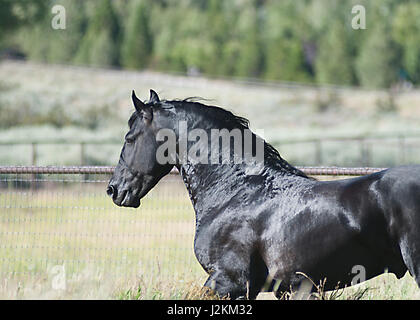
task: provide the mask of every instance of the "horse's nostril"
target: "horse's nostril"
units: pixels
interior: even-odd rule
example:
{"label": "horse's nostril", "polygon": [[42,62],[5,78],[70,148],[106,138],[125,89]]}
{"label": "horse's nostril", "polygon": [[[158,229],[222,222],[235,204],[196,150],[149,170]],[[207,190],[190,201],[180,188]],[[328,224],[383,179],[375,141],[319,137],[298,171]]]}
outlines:
{"label": "horse's nostril", "polygon": [[109,196],[113,196],[115,190],[113,186],[111,185],[112,186],[108,186],[107,191],[106,191],[108,195]]}

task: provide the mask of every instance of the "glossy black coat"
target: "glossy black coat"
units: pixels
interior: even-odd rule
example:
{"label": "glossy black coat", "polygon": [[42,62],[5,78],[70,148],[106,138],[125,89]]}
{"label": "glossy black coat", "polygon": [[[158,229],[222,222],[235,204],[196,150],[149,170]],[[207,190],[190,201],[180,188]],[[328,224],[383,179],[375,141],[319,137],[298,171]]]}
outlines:
{"label": "glossy black coat", "polygon": [[[386,269],[401,278],[408,269],[420,287],[420,166],[407,166],[394,168],[366,176],[338,181],[319,181],[309,178],[282,159],[272,147],[266,144],[264,167],[256,172],[245,164],[233,164],[213,165],[186,163],[175,163],[188,190],[196,215],[195,254],[199,262],[209,275],[205,285],[212,288],[221,296],[228,295],[232,298],[255,297],[268,282],[268,289],[272,291],[275,280],[280,285],[276,291],[295,290],[308,277],[316,284],[325,281],[324,290],[351,285],[354,278],[354,266],[363,266],[367,279],[382,274]],[[133,95],[133,101],[137,110],[130,121],[130,130],[127,136],[132,135],[137,141],[128,151],[126,142],[122,151],[120,161],[109,184],[108,191],[117,205],[138,206],[142,197],[165,175],[171,170],[172,165],[159,165],[153,159],[153,154],[160,143],[153,142],[153,136],[159,128],[176,128],[179,120],[187,121],[189,128],[201,128],[207,131],[213,128],[247,128],[246,121],[222,109],[188,101],[161,101],[152,90],[149,103],[143,103]]]}

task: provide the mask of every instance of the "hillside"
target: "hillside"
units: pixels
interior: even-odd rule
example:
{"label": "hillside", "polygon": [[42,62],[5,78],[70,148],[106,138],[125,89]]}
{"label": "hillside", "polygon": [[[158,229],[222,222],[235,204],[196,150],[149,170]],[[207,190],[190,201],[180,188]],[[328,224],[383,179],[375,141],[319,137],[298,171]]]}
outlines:
{"label": "hillside", "polygon": [[[420,90],[395,91],[392,96],[386,91],[375,91],[352,88],[301,86],[293,84],[267,83],[222,79],[210,79],[172,74],[163,74],[149,71],[139,72],[40,64],[29,62],[1,61],[0,67],[0,141],[59,139],[74,141],[80,140],[93,141],[114,139],[121,142],[127,128],[126,122],[133,109],[130,99],[131,90],[135,89],[140,98],[147,99],[150,87],[156,90],[162,98],[173,99],[193,96],[208,99],[205,103],[221,106],[249,119],[253,129],[263,130],[265,138],[276,145],[283,140],[291,139],[335,136],[376,135],[386,133],[420,133]],[[48,156],[39,155],[41,163],[48,164],[77,162],[78,158],[73,155],[76,151],[65,147],[68,153],[66,160],[56,160],[51,154],[57,150],[51,148]],[[11,154],[2,152],[1,163],[24,163],[27,159],[23,151]],[[113,146],[99,150],[106,153],[105,159],[113,161],[118,155],[120,146]],[[280,149],[283,155],[286,151],[286,159],[300,160],[294,152],[304,154],[305,150]],[[335,153],[348,147],[337,145]]]}

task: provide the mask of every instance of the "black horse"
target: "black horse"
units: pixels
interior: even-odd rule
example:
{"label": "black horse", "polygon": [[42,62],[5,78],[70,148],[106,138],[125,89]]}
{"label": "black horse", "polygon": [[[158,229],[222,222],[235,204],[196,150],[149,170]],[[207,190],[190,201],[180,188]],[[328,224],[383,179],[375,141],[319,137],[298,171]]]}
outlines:
{"label": "black horse", "polygon": [[[257,170],[247,162],[237,163],[231,159],[220,164],[204,163],[180,158],[181,145],[190,146],[193,141],[186,141],[179,128],[180,121],[184,122],[189,130],[198,129],[208,133],[213,129],[248,130],[248,121],[218,107],[206,105],[190,100],[161,101],[152,89],[149,102],[142,103],[133,93],[132,98],[136,110],[129,120],[129,128],[119,161],[108,187],[107,192],[118,206],[138,207],[141,199],[175,166],[179,171],[187,188],[196,213],[196,231],[194,245],[195,254],[199,262],[210,276],[204,285],[215,290],[217,294],[234,298],[255,298],[265,284],[267,278],[280,284],[276,289],[277,293],[298,288],[307,277],[317,284],[323,281],[325,290],[352,285],[355,275],[354,266],[363,268],[363,281],[381,274],[386,270],[393,273],[400,279],[408,269],[420,287],[420,166],[407,166],[394,168],[358,178],[335,181],[316,181],[282,159],[277,151],[267,143],[263,142],[264,158],[263,164]],[[169,147],[165,155],[174,162],[161,163],[155,156],[164,143]],[[164,140],[156,138],[161,129],[173,130],[176,138]],[[253,151],[256,149],[256,136],[253,134]],[[209,142],[202,138],[197,144]],[[233,152],[222,148],[222,152]]]}

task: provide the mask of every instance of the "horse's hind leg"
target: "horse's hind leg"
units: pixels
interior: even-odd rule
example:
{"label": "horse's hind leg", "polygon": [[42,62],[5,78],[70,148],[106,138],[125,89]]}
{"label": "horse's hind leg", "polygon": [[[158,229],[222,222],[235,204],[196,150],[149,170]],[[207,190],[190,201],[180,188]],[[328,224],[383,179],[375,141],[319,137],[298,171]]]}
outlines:
{"label": "horse's hind leg", "polygon": [[256,298],[259,292],[263,289],[267,289],[268,292],[272,287],[271,281],[268,277],[268,269],[264,261],[261,256],[257,250],[256,250],[251,254],[250,265],[249,287],[248,294],[248,298],[252,300]]}

